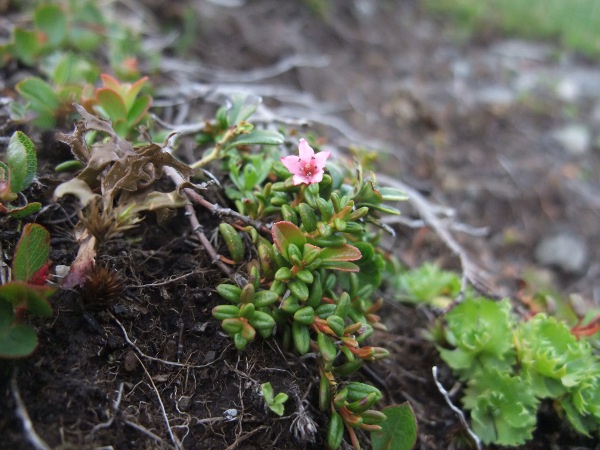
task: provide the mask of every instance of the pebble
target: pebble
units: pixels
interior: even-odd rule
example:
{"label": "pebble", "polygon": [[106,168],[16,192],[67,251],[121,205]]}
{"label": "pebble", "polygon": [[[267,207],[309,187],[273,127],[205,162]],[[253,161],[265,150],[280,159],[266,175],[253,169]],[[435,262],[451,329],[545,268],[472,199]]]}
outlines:
{"label": "pebble", "polygon": [[580,274],[585,271],[588,259],[588,250],[585,242],[581,237],[569,232],[561,232],[556,234],[545,237],[539,242],[535,250],[535,258],[538,263],[549,266],[554,266],[567,273],[574,274]]}
{"label": "pebble", "polygon": [[557,129],[551,132],[551,137],[562,146],[564,150],[573,155],[579,155],[584,154],[590,149],[592,138],[590,131],[586,126],[578,124],[572,124]]}

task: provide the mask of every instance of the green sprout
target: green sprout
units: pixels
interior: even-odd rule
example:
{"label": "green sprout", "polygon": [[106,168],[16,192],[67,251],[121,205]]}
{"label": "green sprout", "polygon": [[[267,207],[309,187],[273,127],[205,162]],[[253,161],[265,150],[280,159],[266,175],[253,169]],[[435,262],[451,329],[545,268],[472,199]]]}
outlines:
{"label": "green sprout", "polygon": [[284,412],[284,404],[289,398],[287,394],[283,393],[279,393],[276,395],[274,395],[274,391],[272,387],[270,382],[266,382],[268,383],[261,384],[261,391],[266,404],[269,409],[279,416],[282,416]]}

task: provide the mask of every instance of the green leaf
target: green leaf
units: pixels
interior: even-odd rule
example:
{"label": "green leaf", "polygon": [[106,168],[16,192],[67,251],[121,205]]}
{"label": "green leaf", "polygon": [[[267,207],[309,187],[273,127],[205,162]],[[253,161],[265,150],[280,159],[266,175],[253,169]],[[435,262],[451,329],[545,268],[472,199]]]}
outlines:
{"label": "green leaf", "polygon": [[111,89],[107,88],[102,88],[97,90],[97,96],[98,104],[97,108],[109,119],[114,122],[127,119],[127,110],[123,98],[118,93]]}
{"label": "green leaf", "polygon": [[20,192],[26,188],[31,184],[35,177],[37,169],[37,161],[36,152],[33,144],[29,138],[21,131],[17,131],[12,136],[9,143],[6,157],[8,166],[10,171],[10,175],[11,191],[15,193]]}
{"label": "green leaf", "polygon": [[294,244],[299,248],[304,248],[304,244],[306,243],[306,238],[301,230],[297,226],[290,222],[285,221],[281,221],[274,224],[272,228],[272,234],[273,240],[279,252],[283,255],[285,259],[289,259],[288,248],[290,244]]}
{"label": "green leaf", "polygon": [[406,201],[409,197],[401,190],[396,188],[390,187],[379,187],[378,190],[382,197],[384,201]]}
{"label": "green leaf", "polygon": [[371,442],[374,450],[410,450],[414,447],[417,437],[417,425],[414,413],[409,403],[402,403],[404,404],[388,406],[382,410],[387,418],[384,422],[380,423],[381,431],[371,432]]}
{"label": "green leaf", "polygon": [[63,40],[67,30],[67,21],[65,13],[56,5],[46,4],[48,5],[40,5],[36,10],[34,16],[34,22],[36,27],[44,33],[46,38],[45,45],[51,47],[57,47]]}
{"label": "green leaf", "polygon": [[28,356],[34,351],[37,346],[37,339],[35,332],[31,326],[23,324],[19,324],[14,321],[14,314],[12,305],[6,301],[0,300],[0,358],[19,358]]}
{"label": "green leaf", "polygon": [[226,116],[228,126],[237,125],[239,122],[244,121],[252,115],[256,110],[261,101],[260,97],[256,96],[239,94],[233,96],[231,99],[231,104],[227,111]]}
{"label": "green leaf", "polygon": [[508,373],[493,369],[485,371],[478,376],[471,379],[465,393],[463,403],[466,408],[471,410],[471,420],[474,433],[486,444],[492,443],[509,446],[514,446],[522,444],[531,438],[536,425],[536,415],[539,404],[539,400],[534,394],[532,389],[519,376],[512,376]]}
{"label": "green leaf", "polygon": [[24,308],[32,313],[42,317],[52,317],[52,308],[46,299],[54,292],[54,288],[47,286],[41,286],[30,284],[20,281],[13,281],[4,285],[0,286],[0,298],[11,303],[15,307]]}
{"label": "green leaf", "polygon": [[281,145],[284,141],[284,136],[275,131],[267,130],[252,130],[251,132],[237,136],[227,144],[227,148],[231,148],[243,145]]}
{"label": "green leaf", "polygon": [[30,223],[25,226],[23,230],[22,235],[17,245],[13,261],[13,279],[28,282],[31,278],[41,267],[47,263],[50,249],[50,235],[44,227],[38,224]]}
{"label": "green leaf", "polygon": [[37,202],[33,202],[21,207],[14,208],[10,208],[9,212],[10,216],[16,219],[22,219],[26,217],[39,211],[42,207],[41,203]]}
{"label": "green leaf", "polygon": [[38,56],[42,46],[37,32],[25,30],[17,27],[14,32],[15,50],[17,57],[27,65],[33,65],[37,56]]}
{"label": "green leaf", "polygon": [[152,97],[149,95],[145,95],[135,100],[131,107],[128,111],[127,116],[127,122],[130,127],[137,125],[143,118],[148,111],[152,103]]}
{"label": "green leaf", "polygon": [[39,78],[26,78],[17,84],[16,89],[20,94],[29,104],[29,108],[38,114],[37,118],[32,122],[36,125],[46,129],[52,128],[55,124],[56,120],[55,116],[60,106],[60,100],[57,94],[49,84]]}
{"label": "green leaf", "polygon": [[360,250],[356,247],[348,244],[344,244],[344,245],[336,247],[328,247],[320,251],[319,258],[325,262],[352,261],[358,260],[362,257]]}
{"label": "green leaf", "polygon": [[266,382],[268,383],[261,384],[261,391],[266,402],[268,406],[269,405],[273,402],[274,396],[274,391],[270,382]]}

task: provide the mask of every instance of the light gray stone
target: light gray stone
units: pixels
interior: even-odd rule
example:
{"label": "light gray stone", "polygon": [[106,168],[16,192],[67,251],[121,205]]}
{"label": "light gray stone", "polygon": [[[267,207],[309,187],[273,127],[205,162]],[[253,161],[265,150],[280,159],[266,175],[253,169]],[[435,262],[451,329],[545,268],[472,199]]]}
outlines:
{"label": "light gray stone", "polygon": [[592,138],[590,131],[586,126],[579,124],[572,124],[555,130],[551,133],[551,137],[562,146],[564,150],[571,154],[576,155],[584,154],[590,149]]}
{"label": "light gray stone", "polygon": [[538,244],[535,250],[535,258],[538,263],[549,266],[554,266],[567,273],[578,274],[584,272],[588,259],[588,250],[585,241],[580,237],[569,232],[562,232],[543,238]]}

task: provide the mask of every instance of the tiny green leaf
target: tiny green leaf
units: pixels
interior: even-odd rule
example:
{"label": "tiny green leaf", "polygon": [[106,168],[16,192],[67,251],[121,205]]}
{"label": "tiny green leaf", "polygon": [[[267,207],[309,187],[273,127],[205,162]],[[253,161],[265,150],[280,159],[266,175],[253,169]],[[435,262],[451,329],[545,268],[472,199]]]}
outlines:
{"label": "tiny green leaf", "polygon": [[284,143],[284,137],[280,133],[269,130],[252,130],[251,132],[237,136],[227,144],[227,148],[245,145],[280,145]]}
{"label": "tiny green leaf", "polygon": [[26,188],[31,184],[35,177],[37,169],[37,159],[34,146],[30,139],[21,131],[17,131],[12,136],[9,142],[6,159],[10,172],[10,178],[11,190],[15,193],[20,192]]}
{"label": "tiny green leaf", "polygon": [[17,245],[13,262],[13,279],[27,282],[48,260],[50,248],[50,235],[44,227],[38,224],[30,223],[25,226],[23,230],[22,235]]}

